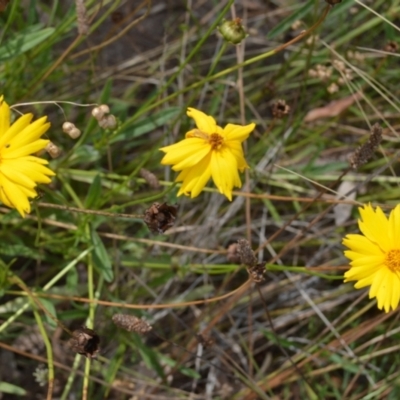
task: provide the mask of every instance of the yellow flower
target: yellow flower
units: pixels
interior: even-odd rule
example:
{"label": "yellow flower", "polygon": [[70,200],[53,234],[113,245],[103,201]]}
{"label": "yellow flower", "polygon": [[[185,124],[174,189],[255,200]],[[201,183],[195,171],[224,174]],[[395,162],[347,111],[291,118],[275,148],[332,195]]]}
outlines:
{"label": "yellow flower", "polygon": [[53,171],[43,165],[49,164],[46,160],[30,155],[45,148],[49,140],[39,139],[50,128],[50,123],[46,122],[47,117],[43,117],[31,123],[33,116],[31,113],[20,116],[10,127],[10,109],[7,103],[3,100],[3,96],[0,96],[0,199],[6,206],[17,209],[23,218],[25,213],[29,213],[31,209],[28,198],[34,198],[38,195],[34,188],[40,183],[50,183],[50,176],[55,175]]}
{"label": "yellow flower", "polygon": [[351,268],[344,274],[345,282],[352,281],[357,281],[354,287],[358,289],[363,287],[370,286],[369,297],[372,298],[376,297],[379,309],[384,308],[385,312],[389,312],[390,308],[394,309],[398,306],[400,298],[400,204],[395,207],[387,218],[379,206],[375,209],[369,204],[359,209],[362,218],[358,223],[361,231],[364,235],[354,234],[347,235],[343,240],[343,244],[351,250],[345,251],[345,256],[351,260]]}
{"label": "yellow flower", "polygon": [[244,169],[249,168],[243,155],[242,143],[256,127],[254,123],[245,126],[229,124],[224,128],[219,127],[213,117],[207,115],[200,111],[193,108],[188,108],[187,115],[194,119],[197,127],[186,133],[186,138],[175,144],[159,149],[166,153],[161,162],[164,165],[173,165],[172,169],[180,172],[175,182],[182,182],[178,195],[189,195],[193,198],[198,196],[211,177],[220,192],[232,201],[232,187],[241,187],[241,182],[238,171],[243,172]]}

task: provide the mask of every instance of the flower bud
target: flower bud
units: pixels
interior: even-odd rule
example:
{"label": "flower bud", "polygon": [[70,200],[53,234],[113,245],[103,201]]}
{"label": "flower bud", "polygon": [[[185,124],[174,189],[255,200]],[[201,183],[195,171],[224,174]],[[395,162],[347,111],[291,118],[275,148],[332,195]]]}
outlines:
{"label": "flower bud", "polygon": [[70,132],[69,130],[68,134],[72,139],[76,139],[81,135],[81,131],[77,128],[75,126]]}
{"label": "flower bud", "polygon": [[117,122],[115,116],[111,114],[110,115],[104,116],[103,119],[102,119],[98,121],[100,127],[104,129],[113,129],[117,126]]}
{"label": "flower bud", "polygon": [[64,132],[68,134],[71,130],[75,128],[75,125],[73,123],[69,122],[64,122],[62,126],[63,133]]}
{"label": "flower bud", "polygon": [[243,25],[241,23],[241,18],[236,18],[235,20],[229,21],[225,21],[217,28],[225,40],[233,44],[238,44],[244,39],[248,36],[248,35],[244,29]]}
{"label": "flower bud", "polygon": [[56,158],[60,155],[61,151],[60,148],[53,143],[51,142],[49,142],[46,146],[45,150],[52,158]]}
{"label": "flower bud", "polygon": [[92,111],[92,115],[95,119],[99,121],[104,117],[104,112],[99,108],[101,107],[95,107]]}
{"label": "flower bud", "polygon": [[110,112],[110,110],[108,106],[109,105],[103,104],[99,106],[99,108],[103,113],[104,114],[109,114]]}

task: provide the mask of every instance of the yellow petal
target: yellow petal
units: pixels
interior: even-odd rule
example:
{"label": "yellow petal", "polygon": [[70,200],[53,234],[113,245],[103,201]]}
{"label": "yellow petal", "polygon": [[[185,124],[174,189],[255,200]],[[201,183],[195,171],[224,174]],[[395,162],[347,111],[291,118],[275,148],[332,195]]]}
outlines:
{"label": "yellow petal", "polygon": [[9,142],[9,148],[16,148],[21,147],[27,144],[35,141],[41,137],[50,127],[50,123],[46,123],[47,117],[43,117],[30,124],[21,131],[13,138]]}
{"label": "yellow petal", "polygon": [[[47,177],[56,175],[54,172],[40,163],[30,159],[26,160],[27,158],[23,157],[18,159],[6,160],[2,163],[27,176],[37,183],[49,183],[51,180]],[[37,160],[41,160],[40,158],[36,157],[31,157]]]}
{"label": "yellow petal", "polygon": [[27,187],[28,188],[34,188],[37,184],[25,174],[24,174],[17,170],[13,168],[5,162],[0,163],[0,173],[1,173],[9,179],[9,180],[18,185]]}
{"label": "yellow petal", "polygon": [[[211,152],[211,147],[208,142],[207,142],[202,139],[192,138],[194,139],[185,139],[178,143],[173,145],[164,147],[160,149],[166,153],[166,154],[161,161],[161,164],[166,165],[172,165],[181,163],[185,164],[190,157],[194,157],[190,163],[186,164],[190,167],[195,164],[196,160],[200,161],[210,150]],[[174,170],[179,170],[183,168],[174,168]]]}
{"label": "yellow petal", "polygon": [[229,141],[231,142],[226,142],[226,146],[236,158],[237,167],[242,173],[244,169],[250,168],[249,167],[244,157],[243,149],[241,143],[237,141]]}
{"label": "yellow petal", "polygon": [[201,192],[207,183],[211,176],[210,161],[210,154],[200,162],[198,166],[183,170],[176,179],[176,181],[183,181],[180,189],[177,196],[183,195],[181,194],[189,195],[193,198],[197,197]]}
{"label": "yellow petal", "polygon": [[[0,148],[4,148],[3,147],[8,145],[11,140],[22,130],[29,125],[29,124],[33,117],[33,114],[28,113],[23,115],[10,126],[6,131],[2,132],[1,131],[2,135],[0,138]],[[8,119],[10,117],[9,113],[8,115]]]}
{"label": "yellow petal", "polygon": [[10,148],[4,149],[2,153],[2,157],[5,159],[13,159],[21,157],[27,156],[40,150],[44,149],[46,146],[50,141],[48,140],[40,139],[30,143],[29,143],[21,147],[15,148]]}
{"label": "yellow petal", "polygon": [[220,133],[218,132],[217,131],[217,125],[215,119],[211,116],[209,116],[202,112],[194,108],[188,108],[187,111],[187,115],[192,118],[193,118],[195,122],[198,129],[203,132],[211,134],[212,133]]}
{"label": "yellow petal", "polygon": [[388,233],[390,242],[389,246],[392,248],[400,248],[400,205],[399,203],[392,211],[389,216],[389,226]]}
{"label": "yellow petal", "polygon": [[239,141],[240,143],[247,139],[249,135],[254,129],[256,125],[253,123],[244,126],[232,124],[227,124],[225,128],[223,130],[224,136],[227,141]]}
{"label": "yellow petal", "polygon": [[360,213],[362,220],[359,220],[359,227],[363,234],[370,240],[380,246],[383,251],[386,252],[390,249],[390,245],[388,233],[389,228],[389,224],[388,220],[382,210],[378,206],[375,212],[370,204],[368,204],[363,208],[359,208]]}
{"label": "yellow petal", "polygon": [[10,109],[7,103],[3,100],[3,96],[1,96],[0,99],[0,142],[1,144],[1,139],[8,129],[10,124],[10,117],[11,119],[10,113]]}
{"label": "yellow petal", "polygon": [[215,184],[221,193],[225,195],[231,202],[232,199],[232,190],[234,186],[239,187],[241,186],[241,183],[237,168],[236,159],[228,149],[217,152],[212,152],[211,161],[211,172],[213,180]]}
{"label": "yellow petal", "polygon": [[12,207],[17,209],[17,210],[23,218],[27,212],[28,214],[31,209],[30,204],[26,195],[17,184],[13,183],[2,174],[0,172],[0,186],[4,196],[8,199],[8,205]]}
{"label": "yellow petal", "polygon": [[349,234],[344,238],[342,242],[345,246],[349,248],[355,252],[366,255],[380,255],[384,254],[381,248],[376,244],[364,236],[357,234]]}

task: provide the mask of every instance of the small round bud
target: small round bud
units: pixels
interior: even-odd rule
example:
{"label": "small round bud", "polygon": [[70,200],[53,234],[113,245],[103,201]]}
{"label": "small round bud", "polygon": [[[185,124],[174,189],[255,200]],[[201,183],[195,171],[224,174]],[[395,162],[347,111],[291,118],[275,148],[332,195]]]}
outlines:
{"label": "small round bud", "polygon": [[237,18],[232,21],[225,21],[217,28],[225,40],[233,44],[238,44],[248,36],[241,23],[241,18]]}
{"label": "small round bud", "polygon": [[81,131],[77,128],[75,126],[69,133],[68,131],[68,135],[73,139],[77,139],[81,134]]}
{"label": "small round bud", "polygon": [[49,142],[46,146],[45,150],[52,158],[56,158],[60,155],[61,151],[60,148],[53,143],[51,142]]}
{"label": "small round bud", "polygon": [[114,129],[117,125],[117,121],[114,115],[111,114],[105,117],[105,118],[107,121],[107,125],[108,129]]}
{"label": "small round bud", "polygon": [[114,129],[117,125],[117,121],[114,115],[110,114],[111,115],[106,116],[101,120],[98,122],[100,127],[104,129]]}
{"label": "small round bud", "polygon": [[75,125],[73,123],[69,122],[64,122],[62,126],[62,128],[63,132],[68,133],[75,128]]}
{"label": "small round bud", "polygon": [[95,119],[99,121],[104,117],[104,112],[99,108],[101,107],[95,107],[92,111],[92,115]]}
{"label": "small round bud", "polygon": [[104,114],[109,114],[110,112],[110,110],[108,106],[109,105],[103,104],[99,106],[99,108],[103,113]]}

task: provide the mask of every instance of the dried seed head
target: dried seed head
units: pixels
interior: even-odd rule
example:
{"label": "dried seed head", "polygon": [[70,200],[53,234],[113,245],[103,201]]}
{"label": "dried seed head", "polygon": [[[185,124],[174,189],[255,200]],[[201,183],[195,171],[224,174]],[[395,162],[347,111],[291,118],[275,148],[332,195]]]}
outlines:
{"label": "dried seed head", "polygon": [[74,124],[70,122],[64,122],[62,126],[63,133],[64,132],[68,134],[72,129],[76,128]]}
{"label": "dried seed head", "polygon": [[260,263],[250,267],[247,269],[250,276],[254,282],[259,283],[264,281],[265,280],[265,276],[264,276],[266,271],[265,268],[264,263]]}
{"label": "dried seed head", "polygon": [[279,119],[288,114],[290,110],[290,107],[286,104],[285,100],[279,99],[281,100],[278,100],[273,103],[271,108],[273,117],[275,118],[279,118]]}
{"label": "dried seed head", "polygon": [[78,128],[75,127],[68,132],[68,135],[73,139],[77,139],[79,136],[80,138],[81,132]]}
{"label": "dried seed head", "polygon": [[145,211],[145,214],[143,219],[146,224],[151,232],[156,233],[163,233],[169,228],[173,226],[176,218],[177,212],[177,207],[167,205],[167,203],[159,204],[161,203],[153,203],[153,205]]}
{"label": "dried seed head", "polygon": [[225,40],[230,43],[234,44],[238,44],[242,42],[248,35],[245,30],[241,22],[242,22],[240,18],[237,18],[231,21],[225,21],[217,28]]}
{"label": "dried seed head", "polygon": [[60,148],[53,143],[51,142],[49,142],[46,146],[45,150],[52,158],[56,158],[59,156],[61,152]]}
{"label": "dried seed head", "polygon": [[88,358],[94,358],[99,351],[100,338],[95,331],[84,326],[72,332],[72,336],[68,343],[71,349],[75,352],[79,354],[84,355]]}
{"label": "dried seed head", "polygon": [[145,179],[145,180],[149,185],[150,187],[154,189],[158,189],[160,186],[159,182],[156,176],[152,173],[146,169],[142,168],[141,168],[139,174],[140,172],[140,176]]}
{"label": "dried seed head", "polygon": [[116,314],[111,318],[115,325],[130,332],[135,332],[141,334],[146,334],[152,330],[152,326],[145,321],[141,319],[134,316],[121,314]]}
{"label": "dried seed head", "polygon": [[203,334],[199,333],[200,334],[196,334],[196,338],[199,344],[200,344],[205,348],[209,348],[213,346],[215,342],[214,339],[213,339],[209,337],[205,337]]}
{"label": "dried seed head", "polygon": [[239,239],[238,242],[237,253],[239,257],[241,264],[245,265],[249,267],[255,266],[257,263],[257,259],[253,251],[250,246],[249,242],[245,239]]}
{"label": "dried seed head", "polygon": [[238,252],[238,248],[239,244],[237,243],[233,243],[231,244],[230,244],[227,250],[227,254],[226,256],[229,262],[233,263],[234,264],[241,264],[241,260],[240,256]]}
{"label": "dried seed head", "polygon": [[373,156],[374,152],[381,142],[382,138],[382,129],[380,125],[376,123],[372,128],[370,136],[368,140],[365,144],[361,146],[350,156],[349,161],[351,167],[355,169],[366,163],[369,159]]}
{"label": "dried seed head", "polygon": [[397,52],[399,47],[397,42],[393,41],[388,41],[384,47],[384,51],[392,53],[396,53]]}
{"label": "dried seed head", "polygon": [[75,0],[76,5],[77,19],[78,31],[80,35],[87,35],[89,31],[89,25],[87,16],[86,11],[86,7],[83,0]]}

